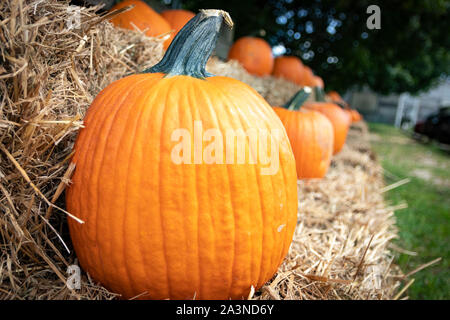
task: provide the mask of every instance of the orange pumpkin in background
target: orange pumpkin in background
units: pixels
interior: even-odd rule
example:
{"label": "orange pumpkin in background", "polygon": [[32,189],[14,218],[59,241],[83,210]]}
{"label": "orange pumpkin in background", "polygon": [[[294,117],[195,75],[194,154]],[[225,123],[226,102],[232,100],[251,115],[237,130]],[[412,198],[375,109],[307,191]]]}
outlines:
{"label": "orange pumpkin in background", "polygon": [[325,176],[330,164],[333,151],[334,139],[333,127],[328,118],[319,112],[301,107],[307,96],[303,88],[283,107],[275,107],[273,108],[281,120],[285,128],[291,144],[296,162],[297,176],[300,179],[313,178],[321,178]]}
{"label": "orange pumpkin in background", "polygon": [[306,86],[313,87],[315,86],[315,78],[314,74],[311,68],[307,66],[304,66],[304,68],[301,81],[302,82],[302,86]]}
{"label": "orange pumpkin in background", "polygon": [[329,91],[325,96],[326,100],[337,104],[341,106],[342,108],[346,109],[350,109],[350,107],[348,103],[344,100],[338,92],[334,91]]}
{"label": "orange pumpkin in background", "polygon": [[361,115],[357,110],[353,109],[351,109],[350,112],[351,112],[352,122],[358,122],[362,120],[362,116]]}
{"label": "orange pumpkin in background", "polygon": [[254,75],[261,76],[270,75],[273,69],[274,61],[270,45],[263,39],[255,37],[242,37],[233,44],[228,54],[228,60],[236,60],[250,73]]}
{"label": "orange pumpkin in background", "polygon": [[328,98],[335,102],[339,102],[344,101],[343,99],[337,91],[329,91],[327,94]]}
{"label": "orange pumpkin in background", "polygon": [[351,114],[351,109],[347,108],[343,108],[341,107],[342,110],[346,113],[348,118],[349,118],[349,122],[352,123],[353,121],[352,112]]}
{"label": "orange pumpkin in background", "polygon": [[192,12],[187,10],[179,9],[169,9],[171,10],[166,10],[161,13],[161,15],[170,25],[175,31],[174,36],[179,32],[188,21],[192,19],[196,15]]}
{"label": "orange pumpkin in background", "polygon": [[172,28],[169,23],[159,14],[143,1],[139,0],[125,0],[112,7],[110,11],[123,8],[127,6],[134,5],[134,8],[119,14],[109,20],[117,27],[133,30],[136,30],[136,26],[140,30],[146,30],[145,33],[147,36],[156,37],[165,34],[169,37],[164,43],[164,49],[167,49],[174,36],[171,32]]}
{"label": "orange pumpkin in background", "polygon": [[[220,10],[202,10],[177,35],[160,62],[141,74],[127,76],[112,83],[100,92],[90,106],[76,141],[72,161],[77,165],[66,194],[68,211],[82,220],[83,224],[69,218],[68,223],[73,245],[81,266],[94,279],[123,298],[158,299],[246,299],[253,286],[256,290],[273,277],[288,251],[297,222],[297,181],[294,155],[282,123],[265,99],[248,85],[233,78],[211,75],[204,68],[212,52],[223,20],[232,24],[229,14]],[[276,158],[268,163],[260,157],[251,162],[249,156],[256,147],[246,139],[239,145],[228,147],[224,140],[228,133],[247,132],[251,129],[265,132],[264,138],[272,140],[267,149],[276,146]],[[211,142],[221,142],[222,148],[210,150]],[[230,149],[233,161],[228,162]],[[206,137],[212,130],[215,135]]]}
{"label": "orange pumpkin in background", "polygon": [[357,122],[363,119],[361,115],[357,110],[350,108],[349,104],[335,91],[329,91],[326,96],[327,100],[337,104],[341,106],[349,115],[352,121],[353,122]]}
{"label": "orange pumpkin in background", "polygon": [[299,85],[303,87],[304,70],[305,66],[303,64],[300,59],[294,56],[280,56],[275,58],[274,65],[272,73],[273,76],[279,78],[283,78]]}
{"label": "orange pumpkin in background", "polygon": [[312,86],[314,87],[318,87],[322,89],[324,88],[324,82],[322,78],[318,76],[314,75],[313,78],[313,82]]}
{"label": "orange pumpkin in background", "polygon": [[344,146],[351,121],[351,117],[341,108],[337,105],[332,103],[324,102],[306,102],[303,107],[321,112],[324,115],[329,119],[333,126],[334,136],[334,140],[333,155],[338,153],[342,148]]}

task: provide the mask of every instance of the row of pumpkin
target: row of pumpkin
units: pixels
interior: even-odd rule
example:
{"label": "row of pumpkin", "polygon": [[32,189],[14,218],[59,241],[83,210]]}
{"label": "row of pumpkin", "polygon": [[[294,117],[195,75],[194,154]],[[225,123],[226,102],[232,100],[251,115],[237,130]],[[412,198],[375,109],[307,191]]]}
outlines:
{"label": "row of pumpkin", "polygon": [[[282,56],[274,59],[270,45],[263,39],[255,37],[242,37],[233,44],[228,55],[228,59],[236,60],[240,62],[245,69],[251,74],[258,76],[272,75],[276,77],[284,78],[301,86],[324,87],[323,79],[313,74],[313,71],[309,67],[304,65],[301,60],[294,56]],[[111,21],[115,26],[128,29],[132,29],[146,30],[146,35],[154,37],[164,35],[168,36],[163,45],[166,50],[174,37],[185,24],[196,15],[193,12],[181,9],[172,9],[166,10],[159,14],[144,2],[140,0],[124,0],[113,7],[111,11],[122,9],[128,6],[134,6],[134,8],[118,15],[112,18]]]}
{"label": "row of pumpkin", "polygon": [[[303,64],[301,60],[294,56],[281,56],[274,58],[271,47],[265,40],[255,37],[242,37],[233,44],[228,55],[228,59],[237,61],[251,74],[258,76],[265,76],[270,75],[293,82],[302,87],[314,88],[315,102],[309,101],[305,103],[309,89],[301,91],[283,107],[276,106],[274,109],[284,124],[291,142],[292,147],[297,160],[297,166],[298,178],[322,178],[326,173],[333,155],[341,150],[345,142],[348,129],[351,123],[361,120],[361,115],[349,106],[335,90],[324,94],[324,82],[322,78],[314,74],[311,68]],[[112,18],[111,22],[116,26],[121,28],[146,30],[147,36],[168,36],[163,45],[166,50],[175,36],[189,20],[196,16],[193,12],[181,9],[172,9],[166,10],[159,14],[143,1],[139,0],[125,0],[115,5],[110,11],[124,8],[128,6],[135,7]],[[305,148],[305,143],[310,144],[310,148]],[[317,113],[321,113],[326,119]]]}

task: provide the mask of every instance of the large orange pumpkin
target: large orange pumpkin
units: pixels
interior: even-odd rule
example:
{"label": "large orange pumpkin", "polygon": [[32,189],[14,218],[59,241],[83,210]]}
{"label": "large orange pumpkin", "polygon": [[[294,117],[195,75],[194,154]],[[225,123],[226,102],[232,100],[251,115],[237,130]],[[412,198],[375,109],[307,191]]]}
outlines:
{"label": "large orange pumpkin", "polygon": [[111,21],[115,26],[131,30],[135,30],[135,26],[140,30],[146,30],[145,35],[155,37],[168,33],[169,37],[164,43],[164,49],[166,49],[172,40],[174,35],[171,32],[172,28],[168,22],[159,14],[144,2],[140,0],[125,0],[112,7],[110,11],[123,8],[127,6],[134,5],[134,8],[113,17]]}
{"label": "large orange pumpkin", "polygon": [[179,9],[170,9],[162,12],[161,15],[170,25],[174,30],[175,30],[174,35],[176,35],[188,21],[192,19],[195,15],[193,12],[187,10]]}
{"label": "large orange pumpkin", "polygon": [[335,104],[326,102],[306,102],[303,107],[318,111],[325,115],[329,119],[333,126],[334,136],[334,141],[333,154],[337,154],[341,150],[345,143],[349,127],[351,123],[351,119],[347,113],[341,108]]}
{"label": "large orange pumpkin", "polygon": [[283,78],[299,85],[302,86],[304,85],[303,81],[304,75],[303,77],[304,71],[304,66],[300,59],[294,56],[280,56],[275,58],[274,65],[272,73],[273,76],[279,78]]}
{"label": "large orange pumpkin", "polygon": [[313,178],[321,178],[325,176],[330,164],[333,151],[334,134],[332,125],[328,118],[317,111],[300,108],[307,97],[304,90],[300,90],[290,102],[283,107],[274,107],[274,109],[284,125],[292,147],[296,161],[297,175],[298,179]]}
{"label": "large orange pumpkin", "polygon": [[250,73],[259,76],[263,76],[268,75],[272,72],[274,61],[270,45],[263,39],[255,37],[242,37],[233,44],[228,54],[228,59],[239,61],[246,70]]}
{"label": "large orange pumpkin", "polygon": [[[159,299],[245,299],[252,287],[259,288],[273,276],[288,251],[297,221],[297,185],[295,161],[285,130],[280,120],[262,96],[249,86],[232,78],[211,75],[204,70],[212,51],[223,19],[231,23],[228,14],[220,10],[203,10],[178,33],[160,63],[141,74],[128,76],[114,82],[101,91],[90,106],[75,145],[75,151],[72,161],[76,167],[66,198],[68,211],[83,220],[84,224],[68,219],[70,233],[77,256],[83,269],[110,290],[121,294],[122,298]],[[241,140],[242,149],[225,143],[227,134],[250,131],[265,132],[274,143],[269,149],[278,159],[278,170],[264,172],[274,162],[264,163],[259,156],[255,163],[249,162],[249,156],[255,150],[249,139]],[[212,141],[217,148],[210,149]],[[235,160],[241,156],[246,161]],[[224,163],[217,161],[221,156]]]}

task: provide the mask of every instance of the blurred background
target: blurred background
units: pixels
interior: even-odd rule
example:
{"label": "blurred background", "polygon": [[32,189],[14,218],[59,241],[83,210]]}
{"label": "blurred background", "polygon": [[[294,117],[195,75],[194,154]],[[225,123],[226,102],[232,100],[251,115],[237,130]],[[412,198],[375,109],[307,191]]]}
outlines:
{"label": "blurred background", "polygon": [[[185,8],[195,11],[201,8],[212,7],[221,8],[230,12],[236,24],[234,38],[251,35],[265,38],[272,47],[275,56],[284,54],[298,56],[321,77],[325,80],[327,91],[334,90],[342,93],[345,100],[358,110],[367,120],[411,128],[418,122],[424,121],[429,115],[437,112],[441,108],[450,107],[450,38],[447,33],[450,28],[449,1],[316,1],[273,0],[261,5],[262,1],[216,0],[193,0],[182,2]],[[366,22],[369,16],[366,9],[373,4],[380,6],[381,18],[381,29],[368,29]],[[169,6],[180,6],[182,1],[164,1]],[[223,52],[219,52],[219,56],[226,58],[226,46],[223,46]]]}
{"label": "blurred background", "polygon": [[[185,9],[195,12],[203,8],[219,8],[229,12],[236,26],[231,30],[224,28],[215,53],[225,61],[233,41],[244,36],[254,36],[264,38],[272,47],[274,56],[285,55],[296,55],[319,76],[325,79],[327,91],[336,90],[369,121],[388,124],[409,129],[427,120],[428,116],[438,113],[440,109],[450,107],[450,38],[447,33],[450,29],[450,2],[445,0],[367,1],[271,0],[265,1],[245,0],[145,0],[158,13],[168,9]],[[371,4],[380,7],[381,21],[380,29],[369,29],[366,22],[370,15],[366,10]],[[110,8],[120,0],[80,0],[73,3],[105,4],[105,10]],[[450,135],[450,128],[446,128],[446,134]]]}

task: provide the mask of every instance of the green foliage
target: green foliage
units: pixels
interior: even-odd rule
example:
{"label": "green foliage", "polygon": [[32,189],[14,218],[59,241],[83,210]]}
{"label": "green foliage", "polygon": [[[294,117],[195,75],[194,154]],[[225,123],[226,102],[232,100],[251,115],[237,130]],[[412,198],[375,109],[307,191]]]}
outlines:
{"label": "green foliage", "polygon": [[[379,93],[406,92],[414,93],[425,90],[435,83],[438,78],[450,74],[450,38],[448,34],[450,27],[450,0],[387,0],[379,1],[365,0],[359,1],[341,0],[329,1],[305,0],[301,1],[289,0],[270,0],[264,5],[258,0],[187,0],[183,2],[185,8],[195,11],[201,8],[219,8],[229,11],[236,25],[235,34],[236,38],[246,35],[262,36],[273,46],[282,44],[288,49],[285,53],[298,56],[325,80],[327,90],[335,89],[342,92],[349,88],[367,85]],[[369,30],[366,25],[366,21],[369,16],[366,12],[368,5],[377,4],[381,10],[381,30]]]}
{"label": "green foliage", "polygon": [[431,145],[425,145],[414,142],[404,135],[397,129],[391,126],[380,124],[370,124],[369,128],[372,134],[380,137],[372,142],[372,146],[379,157],[386,174],[385,176],[386,184],[390,184],[407,177],[411,179],[409,183],[389,191],[386,195],[386,200],[395,205],[406,201],[409,208],[398,210],[395,214],[399,231],[399,238],[395,243],[400,247],[408,250],[417,252],[417,256],[412,256],[405,254],[398,254],[396,261],[404,272],[410,272],[418,267],[439,257],[443,258],[440,262],[413,275],[415,281],[408,291],[409,299],[450,299],[450,257],[448,246],[450,239],[450,173],[448,169],[450,165],[449,155],[444,153]]}

